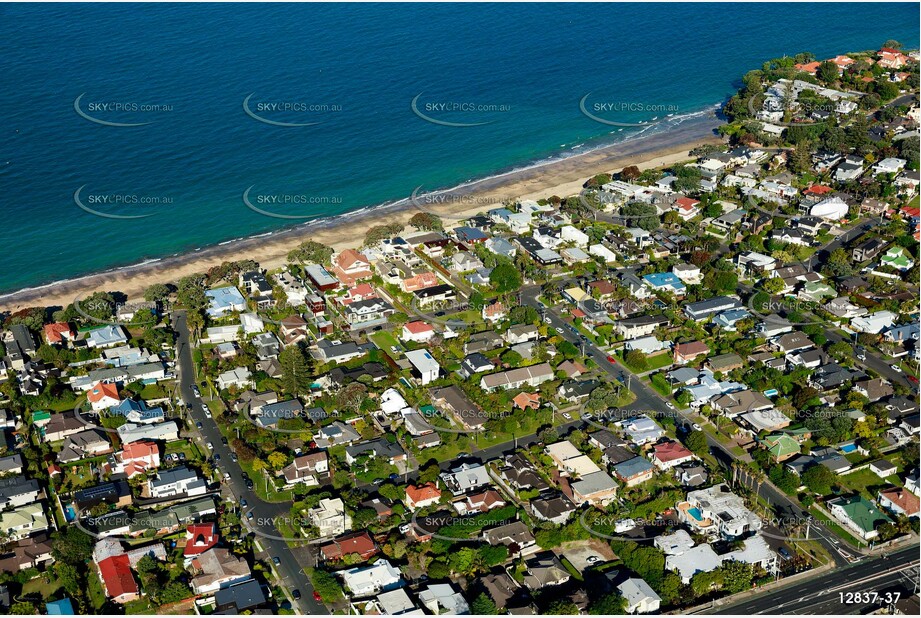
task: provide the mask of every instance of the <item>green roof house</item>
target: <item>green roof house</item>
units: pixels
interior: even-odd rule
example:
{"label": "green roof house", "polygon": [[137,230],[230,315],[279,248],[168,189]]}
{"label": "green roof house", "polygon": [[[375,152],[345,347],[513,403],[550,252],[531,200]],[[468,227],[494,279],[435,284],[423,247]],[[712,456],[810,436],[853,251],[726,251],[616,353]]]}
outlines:
{"label": "green roof house", "polygon": [[49,423],[51,419],[51,414],[49,411],[39,410],[35,410],[32,414],[32,424],[38,427],[43,427]]}
{"label": "green roof house", "polygon": [[783,461],[795,455],[800,454],[800,444],[796,439],[786,434],[772,434],[764,438],[763,444],[776,462]]}
{"label": "green roof house", "polygon": [[908,255],[903,247],[893,246],[886,252],[880,260],[880,265],[891,267],[901,271],[906,271],[910,269],[914,266],[914,261]]}
{"label": "green roof house", "polygon": [[851,496],[835,498],[827,503],[830,513],[850,530],[864,540],[870,540],[878,536],[877,525],[893,521],[874,504],[859,494]]}

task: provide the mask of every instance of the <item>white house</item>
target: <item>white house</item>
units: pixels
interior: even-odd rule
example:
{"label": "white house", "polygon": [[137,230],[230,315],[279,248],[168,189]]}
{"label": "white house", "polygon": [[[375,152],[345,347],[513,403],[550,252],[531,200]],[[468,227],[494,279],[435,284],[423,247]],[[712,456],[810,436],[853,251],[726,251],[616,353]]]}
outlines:
{"label": "white house", "polygon": [[440,365],[427,350],[422,349],[418,350],[408,351],[404,354],[418,374],[422,385],[424,385],[438,379],[440,371]]}
{"label": "white house", "polygon": [[626,600],[626,614],[646,614],[656,612],[660,609],[661,599],[643,579],[639,578],[630,578],[620,584],[617,588],[620,594]]}

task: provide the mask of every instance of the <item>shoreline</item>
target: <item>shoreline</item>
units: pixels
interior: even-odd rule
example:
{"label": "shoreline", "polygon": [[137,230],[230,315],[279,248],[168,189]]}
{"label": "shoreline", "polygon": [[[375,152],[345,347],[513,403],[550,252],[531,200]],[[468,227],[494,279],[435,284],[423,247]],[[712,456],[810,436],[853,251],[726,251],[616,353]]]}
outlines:
{"label": "shoreline", "polygon": [[[0,311],[12,312],[35,306],[56,307],[69,305],[77,297],[98,291],[123,292],[131,301],[141,298],[145,289],[155,283],[174,283],[182,277],[204,271],[225,261],[253,259],[268,271],[283,266],[289,250],[308,239],[326,244],[337,250],[360,247],[368,228],[384,223],[405,222],[421,209],[408,197],[398,201],[345,214],[264,234],[227,241],[168,257],[146,259],[135,264],[10,292],[0,295]],[[539,199],[551,196],[567,197],[578,193],[586,179],[598,173],[616,172],[628,165],[636,165],[642,169],[668,166],[689,158],[688,151],[702,144],[723,142],[712,132],[721,122],[714,116],[707,116],[703,122],[677,126],[665,132],[631,139],[567,157],[530,165],[447,189],[425,189],[425,194],[446,197],[446,207],[435,204],[427,210],[448,216],[445,227],[451,227],[458,220],[501,205],[504,199]],[[457,203],[470,205],[458,210]]]}

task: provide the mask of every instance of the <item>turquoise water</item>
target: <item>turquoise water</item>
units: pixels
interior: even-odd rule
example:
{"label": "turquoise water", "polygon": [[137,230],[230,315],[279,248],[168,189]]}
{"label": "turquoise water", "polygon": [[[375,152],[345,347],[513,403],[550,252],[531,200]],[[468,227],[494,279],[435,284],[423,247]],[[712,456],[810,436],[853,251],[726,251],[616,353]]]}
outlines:
{"label": "turquoise water", "polygon": [[687,511],[694,519],[698,521],[702,521],[703,517],[702,513],[699,508],[695,507],[690,507]]}
{"label": "turquoise water", "polygon": [[[620,111],[618,121],[635,122],[671,113],[676,120],[714,106],[733,93],[742,74],[772,57],[807,50],[821,56],[873,48],[891,37],[918,46],[918,4],[687,4],[320,5],[316,4],[0,5],[0,73],[5,111],[0,169],[4,242],[0,258],[0,291],[9,291],[276,230],[293,222],[265,216],[248,209],[241,198],[247,187],[260,196],[307,196],[309,202],[263,207],[281,215],[334,215],[408,197],[416,187],[443,188],[623,139],[637,129],[619,130],[591,120],[579,112],[579,101],[637,104],[667,112]],[[321,124],[283,128],[254,120],[243,111],[243,100],[250,95],[252,107],[264,106],[262,116],[277,122]],[[410,103],[419,95],[418,108],[443,121],[486,124],[463,128],[429,123],[413,113]],[[82,204],[109,215],[154,215],[142,220],[115,220],[93,216],[74,203],[77,190]],[[133,127],[101,126],[78,115],[73,104],[80,95],[79,110],[107,122],[150,123]],[[438,110],[438,104],[464,102],[488,107],[451,113]],[[148,112],[101,108],[105,104],[160,106]],[[310,110],[272,111],[270,103],[311,105]],[[123,202],[113,206],[100,201],[120,196]],[[135,204],[129,200],[156,199],[156,204]]]}

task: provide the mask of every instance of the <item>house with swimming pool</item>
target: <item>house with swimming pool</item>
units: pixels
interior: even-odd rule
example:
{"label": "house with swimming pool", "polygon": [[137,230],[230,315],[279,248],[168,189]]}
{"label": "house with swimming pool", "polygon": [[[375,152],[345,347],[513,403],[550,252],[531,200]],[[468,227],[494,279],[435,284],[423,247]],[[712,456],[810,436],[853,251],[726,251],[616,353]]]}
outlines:
{"label": "house with swimming pool", "polygon": [[689,492],[685,501],[676,504],[679,520],[688,525],[694,533],[727,539],[735,539],[761,528],[761,519],[746,507],[743,499],[730,491],[727,485],[719,485],[708,488]]}

